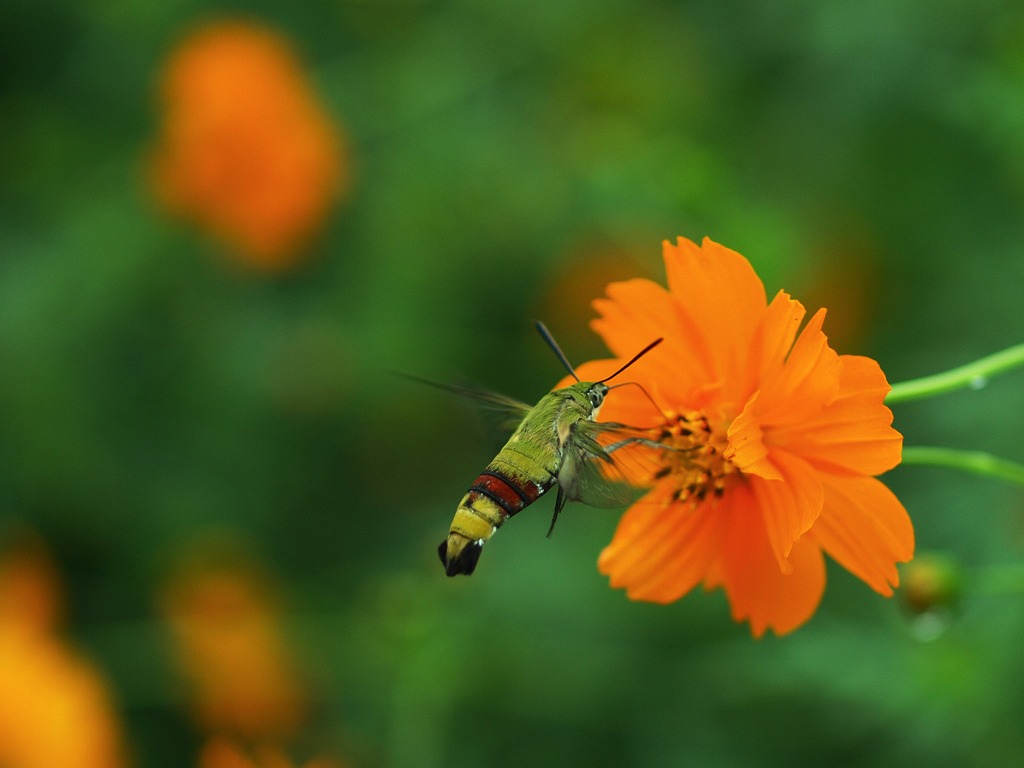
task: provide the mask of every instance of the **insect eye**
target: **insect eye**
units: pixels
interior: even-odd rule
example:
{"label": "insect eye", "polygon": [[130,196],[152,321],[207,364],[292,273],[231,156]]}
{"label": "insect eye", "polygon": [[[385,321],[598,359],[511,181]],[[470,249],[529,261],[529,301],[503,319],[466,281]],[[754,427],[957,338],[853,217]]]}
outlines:
{"label": "insect eye", "polygon": [[590,402],[593,408],[598,408],[602,404],[603,400],[603,393],[596,390],[592,390],[588,393]]}

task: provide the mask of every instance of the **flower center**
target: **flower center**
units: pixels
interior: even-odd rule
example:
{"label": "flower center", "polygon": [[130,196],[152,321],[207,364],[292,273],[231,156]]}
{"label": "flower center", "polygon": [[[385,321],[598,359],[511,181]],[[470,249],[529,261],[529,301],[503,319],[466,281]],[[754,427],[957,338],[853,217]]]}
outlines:
{"label": "flower center", "polygon": [[703,412],[695,411],[680,413],[670,411],[666,413],[668,421],[659,428],[659,441],[675,450],[661,452],[663,464],[654,474],[655,480],[671,476],[679,485],[672,492],[672,498],[681,502],[701,502],[710,494],[721,496],[725,490],[727,477],[738,471],[723,455],[727,444],[727,436],[725,430],[714,429]]}

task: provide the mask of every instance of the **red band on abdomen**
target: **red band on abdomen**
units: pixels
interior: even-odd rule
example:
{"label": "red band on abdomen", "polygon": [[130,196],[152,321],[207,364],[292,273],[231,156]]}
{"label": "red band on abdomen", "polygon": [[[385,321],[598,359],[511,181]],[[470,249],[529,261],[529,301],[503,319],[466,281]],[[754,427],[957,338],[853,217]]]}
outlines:
{"label": "red band on abdomen", "polygon": [[501,509],[506,517],[511,517],[533,502],[547,489],[529,481],[520,484],[500,473],[489,469],[479,475],[469,490],[470,493],[477,492],[493,500]]}

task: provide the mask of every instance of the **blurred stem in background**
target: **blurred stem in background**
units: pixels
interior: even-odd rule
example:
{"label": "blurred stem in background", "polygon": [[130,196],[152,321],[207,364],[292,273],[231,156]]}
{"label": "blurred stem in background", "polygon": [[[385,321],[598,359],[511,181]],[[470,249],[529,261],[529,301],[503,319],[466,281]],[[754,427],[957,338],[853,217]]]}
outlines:
{"label": "blurred stem in background", "polygon": [[[948,371],[900,383],[894,384],[886,400],[887,405],[930,397],[963,388],[979,389],[985,385],[991,376],[1024,365],[1024,344],[1020,344]],[[1024,465],[994,456],[984,452],[935,447],[911,446],[903,450],[902,464],[923,464],[953,468],[1010,481],[1024,485]]]}

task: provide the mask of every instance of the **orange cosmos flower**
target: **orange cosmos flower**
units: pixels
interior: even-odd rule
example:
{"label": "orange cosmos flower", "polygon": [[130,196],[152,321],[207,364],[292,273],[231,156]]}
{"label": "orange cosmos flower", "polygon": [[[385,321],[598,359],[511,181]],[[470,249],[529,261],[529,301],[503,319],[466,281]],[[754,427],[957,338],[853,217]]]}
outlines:
{"label": "orange cosmos flower", "polygon": [[768,304],[763,284],[743,256],[705,238],[701,247],[683,238],[663,246],[669,290],[644,279],[613,283],[594,305],[601,316],[591,324],[617,358],[585,364],[576,369],[582,380],[601,380],[652,339],[664,337],[664,343],[630,368],[630,378],[644,387],[621,386],[604,403],[601,420],[655,427],[660,439],[676,450],[661,454],[650,478],[651,490],[625,513],[609,546],[599,556],[599,570],[633,599],[667,603],[680,598],[698,584],[725,589],[735,620],[748,620],[756,637],[770,628],[779,635],[795,629],[813,615],[825,588],[824,552],[884,596],[898,584],[897,563],[911,559],[915,542],[909,516],[894,494],[874,476],[900,463],[903,437],[891,427],[892,414],[882,401],[890,387],[876,362],[866,357],[836,354],[822,331],[825,310],[818,311],[800,332],[806,309],[782,291]]}
{"label": "orange cosmos flower", "polygon": [[296,731],[306,712],[306,695],[295,668],[276,607],[256,572],[248,567],[216,562],[196,562],[185,567],[172,581],[162,597],[161,609],[169,624],[180,669],[188,681],[196,721],[208,731],[229,733],[248,738],[289,737]]}
{"label": "orange cosmos flower", "polygon": [[225,242],[245,263],[270,269],[288,266],[296,260],[304,244],[318,227],[347,183],[341,135],[318,101],[297,58],[285,40],[268,29],[241,21],[223,21],[204,26],[181,42],[168,61],[159,86],[164,112],[159,144],[152,158],[151,179],[157,197],[170,212],[195,222]]}

